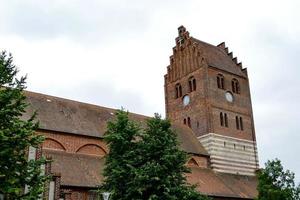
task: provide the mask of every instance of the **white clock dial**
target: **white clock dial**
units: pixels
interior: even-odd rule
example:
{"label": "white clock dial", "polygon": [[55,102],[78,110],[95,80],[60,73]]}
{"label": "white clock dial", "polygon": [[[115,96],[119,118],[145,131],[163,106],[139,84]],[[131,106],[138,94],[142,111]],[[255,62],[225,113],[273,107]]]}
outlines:
{"label": "white clock dial", "polygon": [[190,99],[189,95],[185,95],[183,98],[183,105],[186,106],[190,103]]}
{"label": "white clock dial", "polygon": [[230,92],[226,92],[225,95],[226,100],[229,102],[233,102],[233,96]]}

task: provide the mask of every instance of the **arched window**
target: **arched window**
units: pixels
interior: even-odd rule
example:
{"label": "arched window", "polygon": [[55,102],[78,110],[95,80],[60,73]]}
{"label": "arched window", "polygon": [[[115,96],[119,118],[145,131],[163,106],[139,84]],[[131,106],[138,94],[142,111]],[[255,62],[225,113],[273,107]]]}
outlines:
{"label": "arched window", "polygon": [[194,77],[193,82],[193,91],[197,90],[196,89],[196,79]]}
{"label": "arched window", "polygon": [[228,126],[228,120],[227,113],[222,113],[221,111],[220,116],[220,122],[221,126],[229,127]]}
{"label": "arched window", "polygon": [[225,119],[225,127],[228,127],[228,120],[226,112],[224,115]]}
{"label": "arched window", "polygon": [[217,85],[219,89],[225,89],[224,82],[224,76],[222,74],[218,74],[217,77]]}
{"label": "arched window", "polygon": [[232,92],[235,93],[240,94],[240,87],[239,83],[237,79],[232,79],[231,83],[232,85]]}
{"label": "arched window", "polygon": [[175,98],[178,98],[182,96],[182,88],[180,83],[177,83],[175,86]]}
{"label": "arched window", "polygon": [[244,130],[243,124],[243,120],[242,117],[240,117],[236,116],[236,128],[239,130]]}
{"label": "arched window", "polygon": [[184,125],[186,125],[186,119],[185,117],[183,121]]}
{"label": "arched window", "polygon": [[189,92],[195,91],[196,89],[196,80],[193,76],[188,79],[189,88]]}
{"label": "arched window", "polygon": [[191,126],[191,120],[189,116],[187,119],[187,123],[190,128]]}
{"label": "arched window", "polygon": [[238,129],[240,129],[239,122],[239,118],[240,117],[236,116],[236,129],[240,130]]}
{"label": "arched window", "polygon": [[243,130],[244,130],[243,125],[243,120],[241,116],[240,119],[240,129]]}
{"label": "arched window", "polygon": [[222,111],[220,114],[220,125],[223,126],[224,126],[223,115]]}

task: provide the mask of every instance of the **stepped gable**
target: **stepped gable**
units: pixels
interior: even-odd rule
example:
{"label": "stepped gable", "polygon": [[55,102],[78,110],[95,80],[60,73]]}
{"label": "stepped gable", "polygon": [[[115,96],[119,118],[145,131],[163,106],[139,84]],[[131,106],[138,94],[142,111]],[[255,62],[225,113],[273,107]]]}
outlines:
{"label": "stepped gable", "polygon": [[[27,98],[26,100],[29,104],[27,111],[23,118],[28,119],[33,113],[36,110],[38,114],[37,118],[40,123],[40,129],[45,130],[68,133],[87,136],[102,138],[106,132],[107,122],[113,119],[116,109],[107,108],[89,104],[70,100],[52,96],[26,91],[25,94]],[[208,153],[197,139],[191,129],[178,124],[173,124],[173,128],[178,136],[181,148],[188,153],[208,156]],[[132,113],[130,113],[129,118],[139,123],[143,126],[150,117]]]}
{"label": "stepped gable", "polygon": [[190,39],[195,43],[197,44],[198,49],[206,60],[207,64],[211,67],[212,67],[231,73],[238,75],[245,78],[248,77],[242,68],[242,64],[237,62],[237,58],[233,58],[232,53],[232,52],[228,53],[228,49],[229,48],[225,47],[225,43],[222,43],[217,46],[215,46],[197,39],[192,37]]}

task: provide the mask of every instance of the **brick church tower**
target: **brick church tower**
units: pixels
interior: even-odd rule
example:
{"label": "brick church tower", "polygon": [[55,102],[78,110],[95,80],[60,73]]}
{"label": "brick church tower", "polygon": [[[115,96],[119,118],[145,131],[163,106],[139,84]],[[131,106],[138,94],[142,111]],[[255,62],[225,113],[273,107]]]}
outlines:
{"label": "brick church tower", "polygon": [[176,45],[173,49],[173,54],[170,58],[170,64],[167,68],[167,73],[165,76],[165,97],[166,115],[171,121],[184,124],[192,129],[194,133],[210,155],[210,161],[212,169],[218,172],[246,175],[253,175],[258,166],[257,150],[249,85],[249,81],[246,69],[242,67],[242,64],[237,62],[237,57],[233,58],[232,52],[228,53],[228,49],[223,42],[216,46],[203,42],[190,36],[186,28],[182,26],[178,28],[178,36],[176,39]]}

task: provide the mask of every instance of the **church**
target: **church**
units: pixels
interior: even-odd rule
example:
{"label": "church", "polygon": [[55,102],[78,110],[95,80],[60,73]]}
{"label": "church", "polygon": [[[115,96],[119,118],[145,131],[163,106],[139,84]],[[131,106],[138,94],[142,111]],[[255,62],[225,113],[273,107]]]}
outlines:
{"label": "church", "polygon": [[[258,159],[254,124],[247,69],[242,66],[228,49],[223,42],[216,46],[207,43],[190,36],[185,27],[179,26],[176,41],[164,79],[166,117],[171,121],[173,129],[177,134],[181,148],[190,155],[187,165],[191,168],[191,173],[186,175],[188,182],[197,185],[196,190],[217,200],[239,200],[254,199],[257,195],[257,180],[255,173],[259,166]],[[43,194],[45,199],[54,200],[92,200],[97,198],[94,191],[103,181],[102,171],[105,163],[104,159],[109,150],[103,139],[108,121],[114,119],[115,109],[108,108],[42,94],[26,91],[26,95],[29,106],[23,119],[29,118],[36,110],[38,114],[37,118],[40,123],[40,127],[36,132],[46,137],[40,149],[30,148],[28,158],[33,159],[43,155],[54,161],[45,166],[45,173],[51,174],[52,178]],[[149,117],[130,112],[130,118],[137,122],[143,122]]]}

